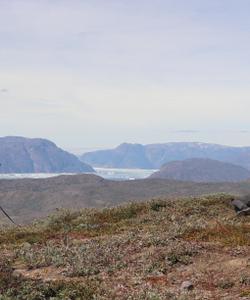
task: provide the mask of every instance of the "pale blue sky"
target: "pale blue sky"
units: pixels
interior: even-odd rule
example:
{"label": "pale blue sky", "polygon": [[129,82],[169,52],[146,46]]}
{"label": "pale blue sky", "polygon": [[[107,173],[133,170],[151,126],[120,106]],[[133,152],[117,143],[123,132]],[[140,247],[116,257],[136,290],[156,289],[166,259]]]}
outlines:
{"label": "pale blue sky", "polygon": [[146,143],[174,141],[180,140],[213,142],[236,145],[250,145],[250,57],[250,1],[242,0],[85,0],[0,0],[0,135],[17,135],[49,138],[61,146],[68,148],[91,147],[109,147],[124,141]]}

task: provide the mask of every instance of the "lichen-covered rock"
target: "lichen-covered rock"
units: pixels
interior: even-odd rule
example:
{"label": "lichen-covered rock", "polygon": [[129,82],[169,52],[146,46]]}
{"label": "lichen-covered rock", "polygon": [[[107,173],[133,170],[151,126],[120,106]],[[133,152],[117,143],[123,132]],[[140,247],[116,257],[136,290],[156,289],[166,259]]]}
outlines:
{"label": "lichen-covered rock", "polygon": [[194,286],[192,282],[190,281],[184,281],[181,285],[181,290],[188,290],[189,291],[194,289]]}

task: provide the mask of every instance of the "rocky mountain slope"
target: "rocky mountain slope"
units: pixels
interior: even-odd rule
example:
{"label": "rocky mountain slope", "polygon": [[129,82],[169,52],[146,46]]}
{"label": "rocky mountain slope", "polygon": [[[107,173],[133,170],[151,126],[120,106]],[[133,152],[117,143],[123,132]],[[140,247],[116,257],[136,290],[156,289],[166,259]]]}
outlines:
{"label": "rocky mountain slope", "polygon": [[228,163],[218,161],[209,159],[195,158],[182,161],[176,161],[170,162],[162,166],[160,170],[152,174],[149,178],[161,178],[179,180],[183,181],[204,182],[235,182],[250,179],[250,171],[242,167]]}
{"label": "rocky mountain slope", "polygon": [[88,165],[82,162],[75,156],[59,148],[53,142],[43,139],[37,139],[39,138],[32,139],[20,137],[2,137],[0,140],[0,161],[1,165],[0,169],[0,173],[71,173],[94,172],[94,170]]}
{"label": "rocky mountain slope", "polygon": [[185,300],[211,300],[222,299],[231,300],[242,299],[246,300],[250,298],[250,216],[237,217],[231,206],[231,196],[206,196],[206,197],[169,200],[161,199],[138,203],[133,203],[109,209],[89,209],[59,212],[42,222],[23,227],[0,229],[0,293],[2,299],[16,299],[29,300],[40,299],[127,300]]}
{"label": "rocky mountain slope", "polygon": [[[109,207],[131,201],[138,201],[156,197],[174,198],[182,196],[195,196],[213,193],[227,193],[239,195],[250,194],[250,185],[249,181],[233,183],[202,183],[186,182],[163,179],[149,179],[129,181],[114,181],[106,180],[95,175],[81,174],[83,175],[64,175],[58,177],[43,179],[0,180],[0,203],[10,215],[19,223],[29,222],[34,219],[46,216],[54,211],[58,208],[79,209],[85,207]],[[0,221],[8,221],[0,212]]]}
{"label": "rocky mountain slope", "polygon": [[99,167],[126,168],[146,168],[157,169],[167,162],[178,160],[183,160],[191,158],[207,158],[235,164],[246,168],[250,170],[250,147],[232,147],[219,145],[215,144],[182,142],[175,142],[177,143],[155,144],[144,145],[124,143],[114,149],[106,150],[102,150],[86,153],[81,156],[81,160],[93,166]]}

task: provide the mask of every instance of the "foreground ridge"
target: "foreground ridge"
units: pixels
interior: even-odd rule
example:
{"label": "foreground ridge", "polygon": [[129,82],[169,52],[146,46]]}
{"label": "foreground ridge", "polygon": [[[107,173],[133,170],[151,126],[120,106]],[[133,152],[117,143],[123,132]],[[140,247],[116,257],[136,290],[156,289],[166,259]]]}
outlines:
{"label": "foreground ridge", "polygon": [[42,221],[37,222],[29,226],[2,229],[0,233],[1,250],[0,273],[0,299],[180,299],[250,299],[250,216],[237,216],[231,205],[232,196],[219,195],[180,199],[173,201],[163,199],[153,199],[149,201],[129,204],[108,209],[84,209],[78,212],[63,210]]}

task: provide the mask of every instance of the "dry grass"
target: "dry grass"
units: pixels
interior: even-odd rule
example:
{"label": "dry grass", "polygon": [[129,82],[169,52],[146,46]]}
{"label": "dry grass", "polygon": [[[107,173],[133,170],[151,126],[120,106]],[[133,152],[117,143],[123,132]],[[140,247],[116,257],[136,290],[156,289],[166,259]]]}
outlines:
{"label": "dry grass", "polygon": [[[170,202],[163,199],[157,199],[140,203],[132,203],[114,208],[101,210],[95,209],[86,209],[77,212],[63,211],[31,226],[5,229],[0,234],[2,257],[0,264],[0,300],[19,299],[145,299],[153,300],[162,299],[230,299],[234,300],[249,296],[250,280],[250,245],[249,241],[250,217],[236,218],[230,203],[231,197],[224,195],[215,195],[199,198],[181,199]],[[191,280],[196,288],[190,292],[182,292],[179,287],[184,280]]]}
{"label": "dry grass", "polygon": [[250,224],[225,224],[217,222],[215,226],[205,228],[193,229],[195,230],[190,229],[183,237],[189,240],[197,241],[210,242],[217,242],[224,245],[233,247],[236,246],[250,246]]}

